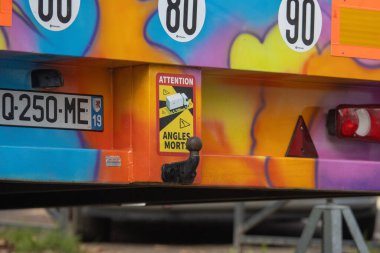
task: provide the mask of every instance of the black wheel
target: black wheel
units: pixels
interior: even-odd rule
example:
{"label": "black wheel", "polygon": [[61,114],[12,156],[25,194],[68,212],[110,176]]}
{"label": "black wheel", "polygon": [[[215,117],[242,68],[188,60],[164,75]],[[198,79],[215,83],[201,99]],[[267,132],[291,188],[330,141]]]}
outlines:
{"label": "black wheel", "polygon": [[75,233],[79,236],[81,240],[86,242],[93,241],[108,241],[110,237],[111,220],[106,218],[92,217],[86,214],[85,209],[79,208],[74,208],[73,213],[73,229]]}

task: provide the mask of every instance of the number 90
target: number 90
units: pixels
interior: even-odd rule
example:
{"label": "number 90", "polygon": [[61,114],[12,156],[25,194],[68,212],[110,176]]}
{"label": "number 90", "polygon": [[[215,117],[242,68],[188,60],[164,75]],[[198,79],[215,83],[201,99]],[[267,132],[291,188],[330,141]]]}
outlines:
{"label": "number 90", "polygon": [[[315,11],[315,5],[313,0],[304,0],[302,7],[302,13],[301,11],[302,21],[301,25],[302,27],[302,40],[305,45],[309,46],[313,43],[314,39],[314,33]],[[299,0],[287,0],[287,12],[286,14],[288,23],[294,27],[293,32],[293,36],[291,36],[291,31],[287,28],[286,35],[287,39],[289,43],[293,44],[298,41],[300,20],[299,15],[300,15],[299,8]],[[307,19],[309,19],[309,31],[307,31]],[[292,9],[292,2],[294,7]]]}
{"label": "number 90", "polygon": [[281,34],[283,38],[290,48],[297,51],[306,51],[313,47],[318,40],[321,33],[322,25],[322,13],[317,0],[283,0],[280,7],[278,21]]}

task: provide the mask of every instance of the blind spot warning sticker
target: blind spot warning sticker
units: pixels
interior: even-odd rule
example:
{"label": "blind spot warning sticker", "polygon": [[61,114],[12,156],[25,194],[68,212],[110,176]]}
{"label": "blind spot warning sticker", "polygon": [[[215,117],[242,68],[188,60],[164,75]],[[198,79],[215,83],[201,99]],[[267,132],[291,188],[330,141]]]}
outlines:
{"label": "blind spot warning sticker", "polygon": [[195,95],[194,91],[195,87],[195,79],[192,75],[178,74],[166,74],[160,73],[156,75],[157,91],[157,110],[159,134],[159,153],[187,153],[186,146],[187,139],[195,135]]}

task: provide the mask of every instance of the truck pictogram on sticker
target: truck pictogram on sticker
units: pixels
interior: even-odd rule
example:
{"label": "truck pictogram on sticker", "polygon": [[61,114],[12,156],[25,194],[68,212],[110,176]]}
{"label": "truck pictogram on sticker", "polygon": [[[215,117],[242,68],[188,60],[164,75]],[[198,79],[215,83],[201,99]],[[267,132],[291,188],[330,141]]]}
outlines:
{"label": "truck pictogram on sticker", "polygon": [[185,93],[177,93],[173,95],[171,95],[166,97],[166,105],[168,109],[172,112],[176,110],[177,109],[186,108],[190,105],[189,104],[188,98]]}
{"label": "truck pictogram on sticker", "polygon": [[161,74],[157,74],[157,112],[158,116],[159,140],[159,153],[183,153],[187,152],[185,145],[188,138],[194,136],[195,122],[194,124],[195,107],[194,98],[195,79],[192,75],[169,74]]}

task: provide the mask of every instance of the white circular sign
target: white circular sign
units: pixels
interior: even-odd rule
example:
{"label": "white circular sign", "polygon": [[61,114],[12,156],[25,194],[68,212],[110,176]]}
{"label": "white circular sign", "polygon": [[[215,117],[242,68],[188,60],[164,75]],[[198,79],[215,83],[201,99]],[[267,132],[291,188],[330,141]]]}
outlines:
{"label": "white circular sign", "polygon": [[298,52],[304,52],[310,50],[318,42],[322,28],[322,14],[321,9],[317,0],[282,0],[278,15],[278,23],[281,35],[288,47]]}
{"label": "white circular sign", "polygon": [[41,26],[49,30],[54,31],[61,31],[67,29],[75,20],[79,12],[80,6],[80,0],[29,0],[29,4],[32,12],[35,18]]}
{"label": "white circular sign", "polygon": [[203,27],[206,15],[206,7],[205,0],[158,0],[158,12],[161,24],[167,34],[173,39],[180,42],[187,42],[193,40],[199,34]]}

